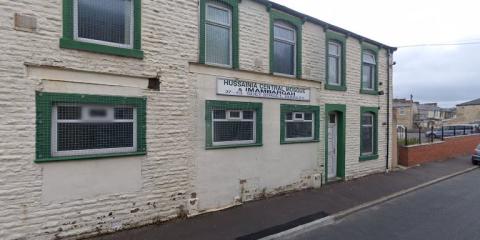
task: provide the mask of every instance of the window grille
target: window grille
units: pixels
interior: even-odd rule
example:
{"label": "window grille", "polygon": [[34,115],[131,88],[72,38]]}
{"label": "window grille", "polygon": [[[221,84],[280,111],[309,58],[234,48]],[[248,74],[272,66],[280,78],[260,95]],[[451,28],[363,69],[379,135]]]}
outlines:
{"label": "window grille", "polygon": [[287,112],[285,120],[286,139],[287,141],[304,140],[314,140],[314,116],[312,112]]}
{"label": "window grille", "polygon": [[212,113],[213,128],[212,129],[213,141],[213,145],[245,144],[250,144],[255,143],[256,139],[256,112],[252,110],[213,110]]}
{"label": "window grille", "polygon": [[55,104],[52,110],[52,156],[71,156],[128,152],[134,152],[137,150],[136,113],[136,108],[125,106],[91,105],[71,104]]}
{"label": "window grille", "polygon": [[134,11],[133,0],[74,0],[73,4],[74,12],[74,36],[75,40],[112,46],[114,47],[133,48],[134,20]]}

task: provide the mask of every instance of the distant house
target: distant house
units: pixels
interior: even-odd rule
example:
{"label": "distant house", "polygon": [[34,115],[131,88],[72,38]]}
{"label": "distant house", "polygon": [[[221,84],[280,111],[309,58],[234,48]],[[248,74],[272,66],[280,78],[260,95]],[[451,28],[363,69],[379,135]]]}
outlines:
{"label": "distant house", "polygon": [[480,98],[475,100],[467,102],[457,105],[457,111],[456,118],[448,123],[472,123],[479,122],[480,120]]}
{"label": "distant house", "polygon": [[416,115],[418,114],[418,107],[419,103],[412,100],[400,99],[394,99],[394,103],[393,105],[395,117],[397,121],[397,125],[400,125],[410,129],[416,128],[414,120]]}
{"label": "distant house", "polygon": [[418,113],[416,117],[415,118],[416,125],[423,128],[438,127],[441,123],[441,109],[438,105],[437,103],[426,103],[424,104],[420,104],[418,107]]}

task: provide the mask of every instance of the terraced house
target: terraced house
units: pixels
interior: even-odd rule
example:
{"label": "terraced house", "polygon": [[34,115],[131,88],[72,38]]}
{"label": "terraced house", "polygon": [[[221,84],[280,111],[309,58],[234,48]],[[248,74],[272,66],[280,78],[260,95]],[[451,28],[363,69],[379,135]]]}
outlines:
{"label": "terraced house", "polygon": [[393,48],[359,35],[268,1],[258,0],[177,0],[173,1],[107,0],[3,1],[0,10],[0,43],[5,51],[0,56],[0,104],[3,113],[0,117],[0,239],[33,239],[78,238],[169,220],[181,216],[192,216],[288,191],[321,186],[325,182],[350,179],[387,170],[391,162],[391,105],[392,87],[391,68]]}

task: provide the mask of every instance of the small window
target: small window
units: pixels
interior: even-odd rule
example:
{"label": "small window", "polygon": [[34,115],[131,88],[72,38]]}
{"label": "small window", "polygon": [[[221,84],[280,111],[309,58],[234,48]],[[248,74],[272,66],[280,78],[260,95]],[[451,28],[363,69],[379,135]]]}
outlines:
{"label": "small window", "polygon": [[274,25],[274,44],[273,48],[274,54],[273,65],[273,69],[274,73],[282,74],[292,76],[296,75],[296,49],[297,45],[296,38],[296,29],[290,25],[285,23],[281,21],[277,21]]}
{"label": "small window", "polygon": [[134,11],[133,0],[104,0],[100,1],[96,0],[73,0],[74,14],[74,39],[78,41],[94,43],[123,48],[133,48],[134,22]]}
{"label": "small window", "polygon": [[286,140],[289,141],[310,140],[314,140],[314,126],[313,113],[309,112],[296,112],[292,113],[286,113],[287,116],[292,115],[294,116],[293,119],[288,120],[288,116],[286,119],[285,129],[286,133]]}
{"label": "small window", "polygon": [[363,113],[362,115],[361,128],[361,137],[362,145],[361,143],[362,148],[361,151],[362,155],[370,155],[374,153],[374,115],[371,113]]}
{"label": "small window", "polygon": [[376,57],[374,53],[370,51],[365,51],[363,52],[362,63],[362,88],[365,90],[375,90],[376,76]]}
{"label": "small window", "polygon": [[58,156],[73,156],[99,154],[133,152],[137,151],[136,108],[132,107],[120,106],[85,105],[63,104],[57,104],[53,106],[52,115],[52,150],[51,155],[55,157]]}
{"label": "small window", "polygon": [[205,33],[206,63],[211,64],[230,66],[232,65],[232,12],[228,7],[218,3],[209,2],[206,6]]}
{"label": "small window", "polygon": [[333,85],[339,86],[343,83],[341,83],[342,65],[342,58],[341,60],[342,52],[342,45],[334,41],[330,41],[328,45],[328,84]]}
{"label": "small window", "polygon": [[319,131],[319,106],[295,105],[281,104],[281,138],[280,140],[281,144],[295,143],[312,142],[318,141],[319,137],[318,131]]}
{"label": "small window", "polygon": [[[213,110],[213,126],[212,130],[213,140],[213,145],[220,146],[218,145],[241,144],[250,144],[255,143],[256,128],[255,111],[245,110],[246,111],[230,110]],[[225,118],[222,116],[228,116]]]}

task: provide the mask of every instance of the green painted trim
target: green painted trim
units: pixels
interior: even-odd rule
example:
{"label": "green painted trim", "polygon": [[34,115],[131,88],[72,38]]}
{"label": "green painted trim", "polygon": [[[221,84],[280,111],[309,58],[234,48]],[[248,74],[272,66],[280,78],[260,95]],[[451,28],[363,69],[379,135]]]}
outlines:
{"label": "green painted trim", "polygon": [[144,55],[143,51],[141,49],[141,0],[134,0],[134,30],[133,49],[108,46],[100,44],[90,43],[78,41],[74,40],[73,11],[74,9],[73,4],[73,0],[63,0],[63,36],[60,40],[60,48],[80,50],[92,52],[97,53],[107,54],[119,56],[136,58],[143,59]]}
{"label": "green painted trim", "polygon": [[[280,115],[280,144],[306,143],[319,142],[320,136],[320,106],[298,105],[281,104],[280,107],[281,108]],[[292,140],[286,141],[285,117],[287,112],[312,112],[314,115],[314,136],[313,140],[292,141]]]}
{"label": "green painted trim", "polygon": [[[50,93],[46,92],[36,92],[36,158],[35,162],[40,163],[40,162],[63,161],[70,160],[93,159],[117,156],[144,155],[147,149],[146,146],[146,98],[111,96],[104,96],[80,94]],[[51,154],[51,140],[52,108],[55,103],[68,103],[91,104],[124,105],[134,106],[137,110],[137,151],[132,153],[123,153],[92,155],[61,157],[53,157]]]}
{"label": "green painted trim", "polygon": [[[346,74],[347,65],[346,56],[346,46],[347,48],[346,41],[347,37],[339,33],[334,32],[327,30],[326,35],[326,40],[325,42],[326,46],[325,50],[326,62],[326,68],[325,89],[329,90],[342,91],[347,91]],[[342,63],[341,76],[341,82],[340,86],[336,85],[330,85],[328,80],[329,72],[328,46],[328,45],[330,41],[333,41],[341,45],[342,47],[341,59]]]}
{"label": "green painted trim", "polygon": [[[206,143],[206,149],[223,149],[228,148],[251,147],[255,147],[262,146],[263,142],[262,113],[263,103],[245,102],[227,101],[207,100],[205,105]],[[213,146],[212,125],[212,110],[251,110],[256,111],[256,142],[252,144],[237,144],[217,146]]]}
{"label": "green painted trim", "polygon": [[[372,160],[378,159],[378,113],[378,107],[361,107],[360,110],[360,154],[359,161],[363,161]],[[362,138],[362,130],[361,126],[362,122],[362,115],[365,113],[370,113],[374,114],[374,125],[373,129],[374,133],[374,139],[373,154],[366,155],[362,155],[361,151],[363,144],[361,140]]]}
{"label": "green painted trim", "polygon": [[338,112],[338,120],[339,122],[337,126],[337,176],[345,180],[346,162],[345,164],[346,144],[346,105],[340,104],[325,104],[325,131],[324,135],[325,143],[325,157],[324,162],[325,162],[324,166],[325,170],[325,182],[329,181],[328,180],[328,132],[329,114],[332,112]]}
{"label": "green painted trim", "polygon": [[275,21],[284,21],[292,25],[296,28],[296,47],[297,45],[296,54],[296,65],[295,74],[297,78],[302,79],[302,27],[304,22],[302,19],[276,10],[270,9],[270,52],[269,56],[270,68],[270,74],[274,74],[273,67],[274,69],[274,25]]}
{"label": "green painted trim", "polygon": [[[362,43],[361,46],[361,54],[360,58],[361,62],[360,70],[361,77],[360,75],[361,84],[360,93],[363,94],[374,95],[378,95],[378,79],[379,73],[378,75],[379,67],[379,62],[378,55],[380,48],[374,45],[373,45],[366,43]],[[363,82],[363,55],[365,51],[370,51],[374,53],[376,62],[375,68],[374,85],[374,90],[370,90],[364,89]]]}
{"label": "green painted trim", "polygon": [[200,42],[199,53],[199,63],[206,64],[206,55],[205,57],[206,51],[205,47],[206,41],[206,32],[205,28],[206,20],[206,5],[208,1],[214,2],[218,2],[222,4],[228,5],[231,9],[232,13],[232,66],[233,69],[239,69],[239,9],[238,4],[239,0],[200,0],[200,34],[199,38]]}
{"label": "green painted trim", "polygon": [[58,162],[66,161],[83,160],[94,160],[108,158],[133,157],[131,156],[143,156],[147,154],[146,152],[135,152],[133,153],[128,153],[108,154],[104,154],[92,155],[82,156],[62,157],[58,157],[41,159],[41,160],[37,159],[33,162],[37,163]]}

